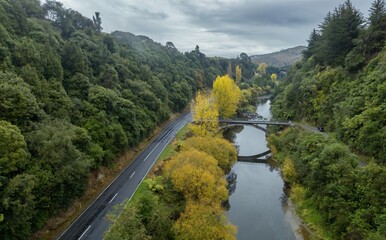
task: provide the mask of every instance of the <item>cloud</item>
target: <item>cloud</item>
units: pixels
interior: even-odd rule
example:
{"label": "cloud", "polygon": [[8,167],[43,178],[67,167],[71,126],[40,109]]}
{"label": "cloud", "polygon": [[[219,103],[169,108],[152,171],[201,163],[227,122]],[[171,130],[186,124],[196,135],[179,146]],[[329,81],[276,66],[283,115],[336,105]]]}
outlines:
{"label": "cloud", "polygon": [[[204,0],[197,1],[175,0],[101,0],[97,1],[89,0],[61,0],[66,8],[72,8],[91,18],[95,11],[101,12],[102,24],[104,31],[109,32],[116,30],[126,31],[136,34],[145,35],[163,44],[171,40],[180,51],[191,51],[197,45],[209,56],[217,56],[234,57],[244,51],[249,55],[265,53],[305,44],[312,29],[317,27],[326,14],[345,1],[307,0]],[[353,4],[366,15],[371,3],[367,0],[352,0]]]}

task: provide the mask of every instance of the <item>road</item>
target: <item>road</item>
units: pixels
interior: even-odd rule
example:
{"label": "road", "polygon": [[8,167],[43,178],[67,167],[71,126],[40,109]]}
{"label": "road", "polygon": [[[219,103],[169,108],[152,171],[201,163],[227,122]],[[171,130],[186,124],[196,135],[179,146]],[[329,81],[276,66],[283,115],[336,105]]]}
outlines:
{"label": "road", "polygon": [[114,205],[121,203],[126,200],[131,198],[140,183],[145,177],[157,159],[164,149],[182,127],[192,120],[192,117],[190,113],[186,113],[169,123],[162,131],[136,158],[129,166],[124,169],[121,173],[88,207],[58,238],[58,240],[82,240],[89,239],[96,240],[103,239],[104,233],[108,228],[109,224],[105,216],[112,210]]}
{"label": "road", "polygon": [[325,132],[320,132],[316,127],[301,123],[295,123],[293,124],[299,126],[304,129],[312,132],[315,133],[321,134],[325,136],[325,138],[328,134]]}

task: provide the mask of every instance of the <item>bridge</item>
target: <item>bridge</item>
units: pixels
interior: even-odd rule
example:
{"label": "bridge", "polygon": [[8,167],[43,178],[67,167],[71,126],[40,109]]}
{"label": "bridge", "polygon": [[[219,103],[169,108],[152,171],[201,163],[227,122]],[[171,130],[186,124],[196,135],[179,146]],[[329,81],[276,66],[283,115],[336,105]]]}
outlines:
{"label": "bridge", "polygon": [[[261,127],[261,125],[266,125],[266,126],[270,125],[283,126],[294,126],[294,124],[290,122],[280,122],[276,121],[260,120],[237,119],[236,119],[219,119],[219,123],[227,124],[221,128],[225,128],[236,125],[251,125],[265,132],[267,132],[266,128]],[[243,162],[262,163],[266,163],[267,160],[270,156],[271,151],[269,150],[266,151],[262,153],[250,156],[238,156],[238,161]]]}
{"label": "bridge", "polygon": [[293,126],[293,123],[289,122],[268,121],[262,120],[249,120],[223,119],[219,119],[219,123],[232,124],[238,125],[236,124],[243,125],[269,125],[286,126]]}

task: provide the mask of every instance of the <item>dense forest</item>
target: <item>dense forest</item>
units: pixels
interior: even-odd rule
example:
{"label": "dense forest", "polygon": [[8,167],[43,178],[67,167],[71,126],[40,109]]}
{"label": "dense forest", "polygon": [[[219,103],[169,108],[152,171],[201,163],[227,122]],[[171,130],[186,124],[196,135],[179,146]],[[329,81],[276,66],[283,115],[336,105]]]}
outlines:
{"label": "dense forest", "polygon": [[327,15],[321,24],[319,30],[315,30],[311,33],[308,47],[304,54],[303,60],[294,66],[283,84],[277,88],[275,102],[272,110],[277,117],[292,120],[304,120],[323,127],[328,131],[336,133],[338,138],[344,141],[357,151],[374,158],[379,163],[386,163],[386,107],[385,103],[386,85],[386,75],[385,71],[386,55],[385,43],[386,35],[386,9],[384,0],[377,0],[372,5],[368,19],[364,19],[361,13],[348,1]]}
{"label": "dense forest", "polygon": [[328,13],[317,29],[313,30],[308,41],[308,47],[303,53],[303,60],[293,66],[287,77],[275,90],[272,108],[275,118],[302,121],[324,128],[329,134],[329,138],[319,134],[302,133],[297,130],[288,130],[279,136],[272,136],[270,142],[284,165],[283,171],[287,181],[294,186],[295,198],[301,196],[300,206],[318,225],[327,227],[331,239],[386,239],[386,204],[385,200],[386,194],[386,74],[385,70],[386,62],[386,6],[384,0],[374,0],[367,19],[348,1]]}
{"label": "dense forest", "polygon": [[156,126],[168,119],[171,113],[181,111],[187,106],[196,90],[210,87],[217,75],[225,74],[229,68],[234,69],[237,65],[243,70],[243,79],[253,76],[255,67],[245,53],[234,59],[210,58],[201,53],[198,45],[192,52],[180,53],[170,41],[164,46],[146,37],[120,32],[109,34],[103,32],[101,14],[97,13],[90,19],[71,9],[65,9],[59,1],[48,1],[42,3],[38,0],[0,0],[0,205],[0,235],[2,239],[26,239],[30,234],[44,226],[50,216],[67,207],[72,200],[82,195],[87,187],[87,179],[91,171],[97,171],[99,167],[112,165],[115,157],[125,149],[137,145],[153,131]]}

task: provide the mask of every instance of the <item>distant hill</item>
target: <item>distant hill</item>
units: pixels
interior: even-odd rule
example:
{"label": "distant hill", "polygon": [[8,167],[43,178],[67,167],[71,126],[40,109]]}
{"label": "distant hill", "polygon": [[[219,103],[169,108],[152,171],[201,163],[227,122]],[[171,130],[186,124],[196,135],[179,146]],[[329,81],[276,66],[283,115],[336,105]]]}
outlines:
{"label": "distant hill", "polygon": [[272,53],[259,55],[254,55],[250,56],[252,62],[257,63],[255,64],[265,63],[268,65],[278,67],[284,67],[293,65],[296,62],[302,58],[302,51],[306,49],[306,47],[302,46],[298,46],[296,47],[287,49]]}

